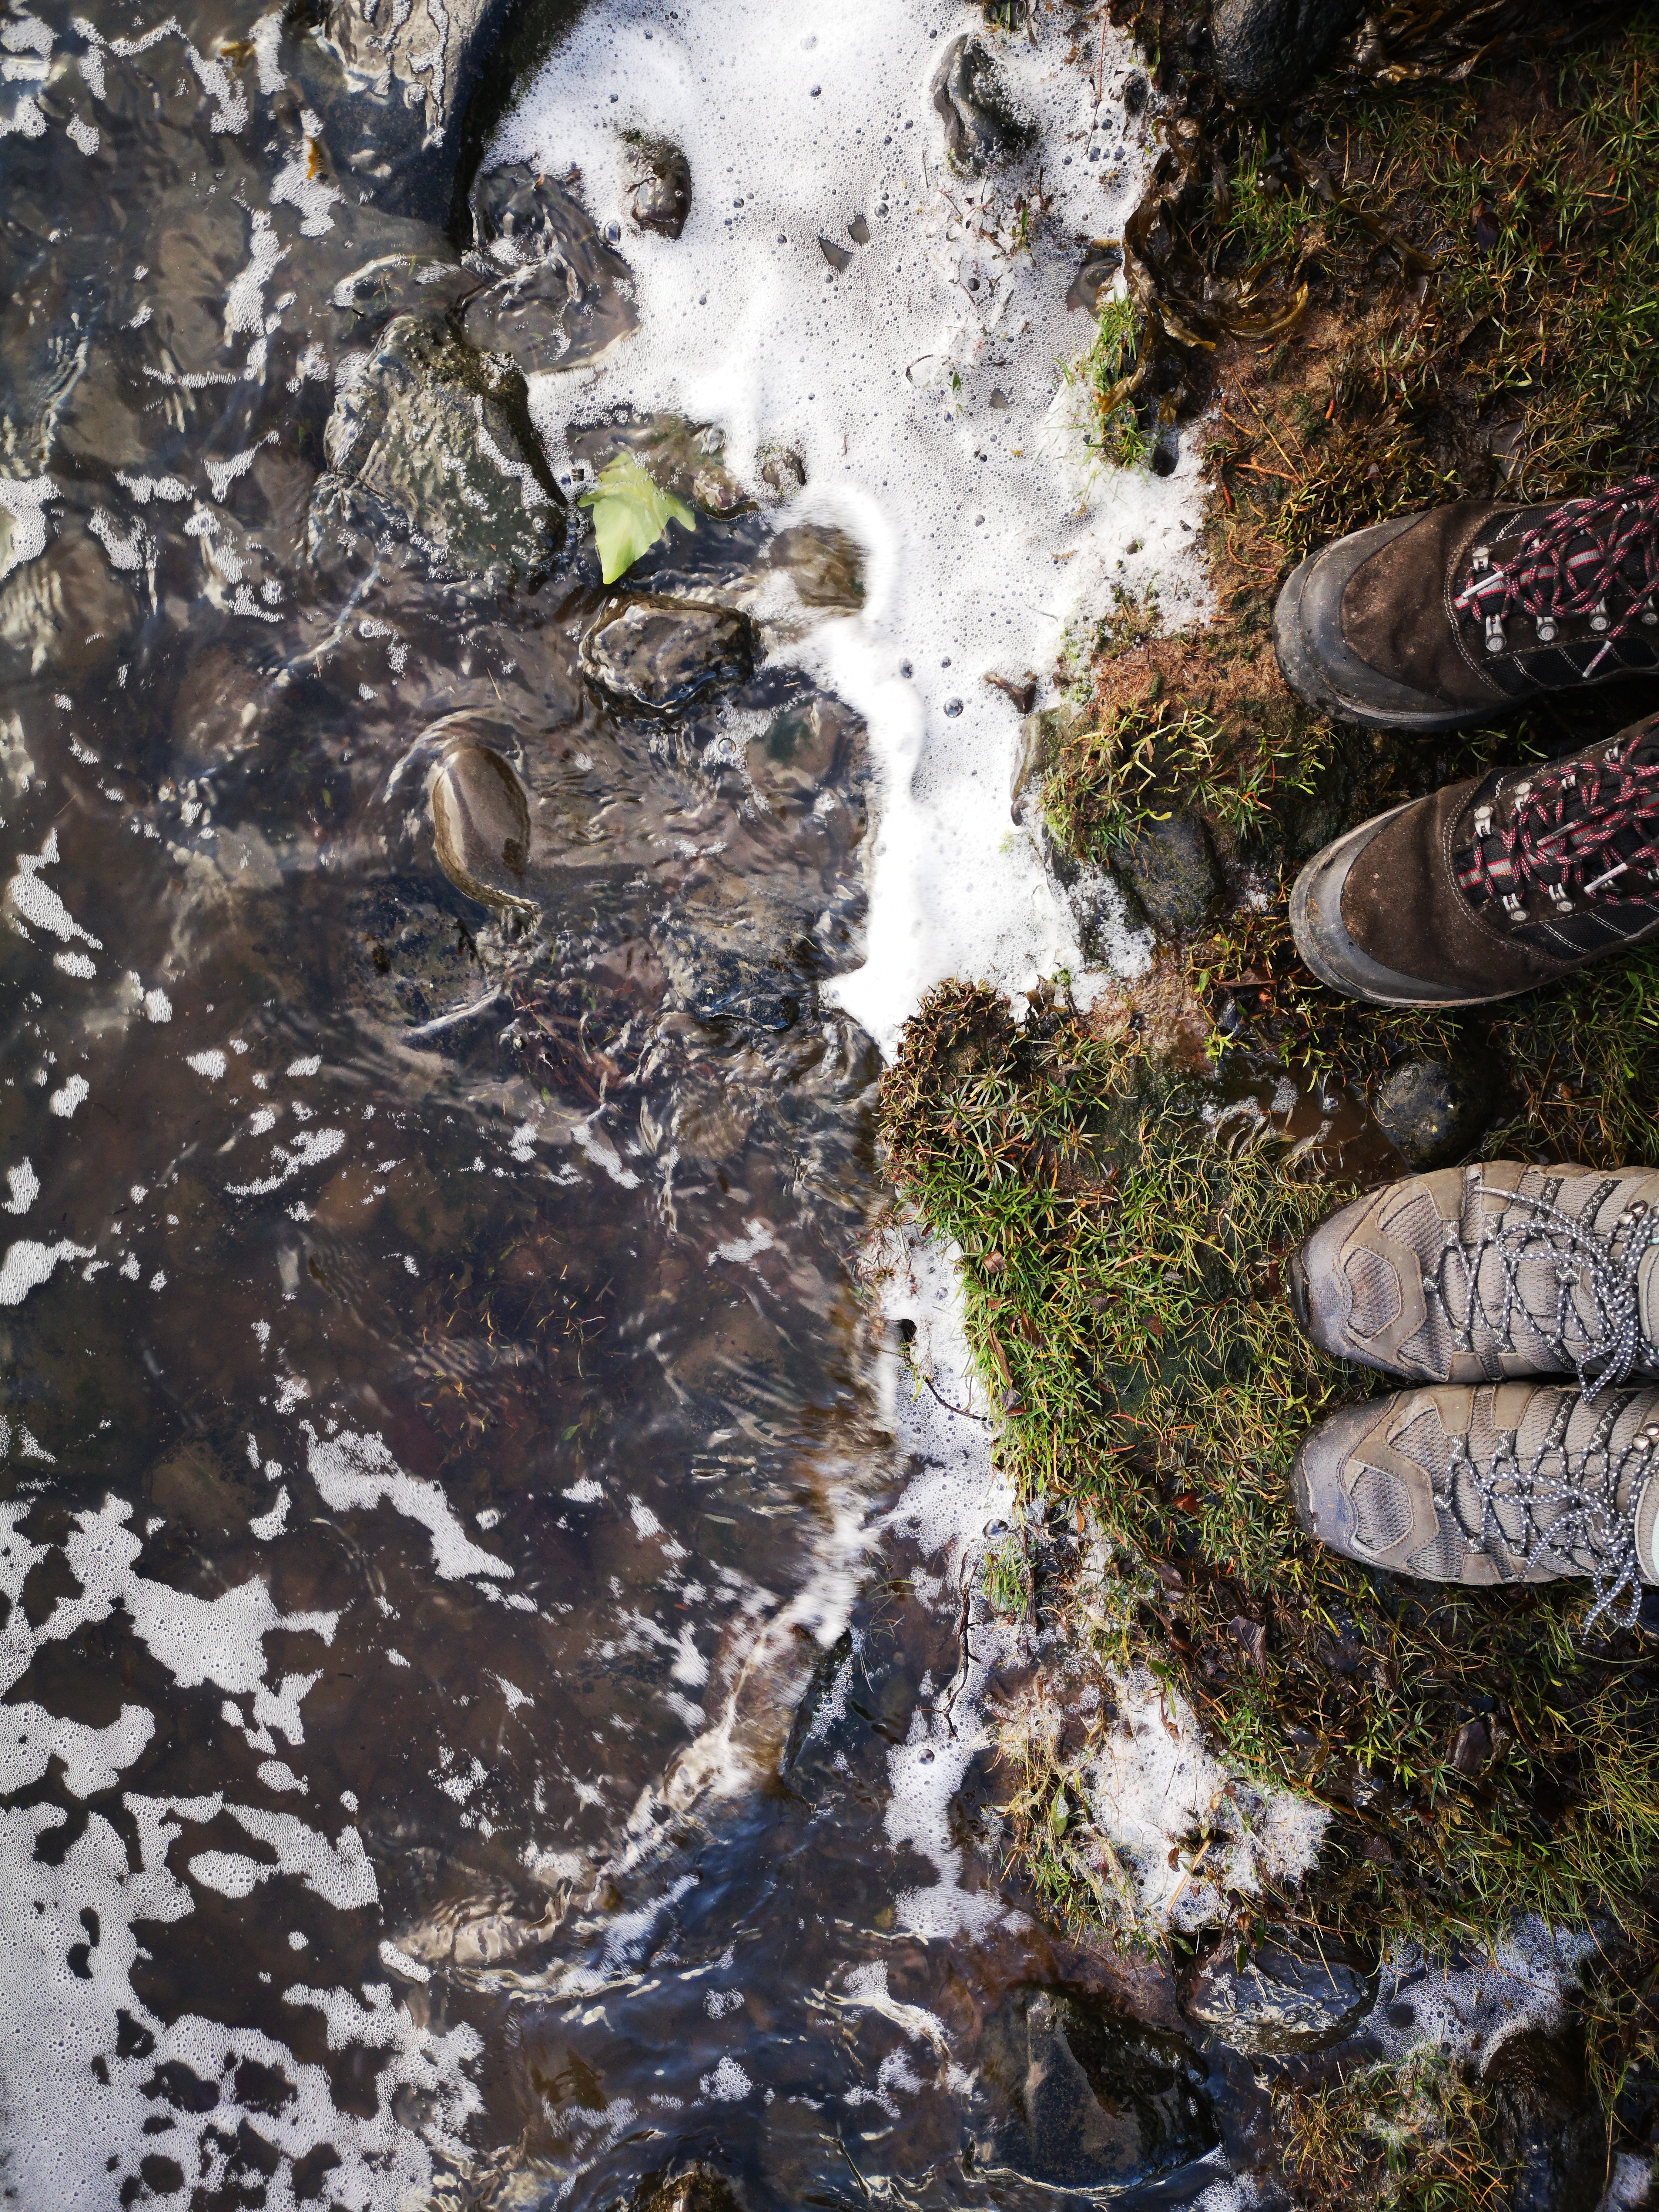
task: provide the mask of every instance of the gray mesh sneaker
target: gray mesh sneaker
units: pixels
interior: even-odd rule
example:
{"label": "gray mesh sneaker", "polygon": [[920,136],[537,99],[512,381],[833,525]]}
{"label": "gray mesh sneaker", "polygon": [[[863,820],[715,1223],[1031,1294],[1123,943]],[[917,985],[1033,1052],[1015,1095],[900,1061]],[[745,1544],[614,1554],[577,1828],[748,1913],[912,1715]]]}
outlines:
{"label": "gray mesh sneaker", "polygon": [[1428,1579],[1482,1587],[1584,1576],[1594,1583],[1596,1601],[1585,1627],[1617,1606],[1620,1626],[1635,1622],[1644,1583],[1659,1580],[1654,1545],[1659,1485],[1652,1477],[1659,1443],[1659,1390],[1607,1390],[1594,1401],[1581,1392],[1544,1383],[1518,1382],[1475,1387],[1441,1384],[1344,1408],[1316,1428],[1299,1448],[1291,1475],[1297,1517],[1311,1535],[1362,1564]]}
{"label": "gray mesh sneaker", "polygon": [[1297,1320],[1325,1352],[1413,1380],[1436,1382],[1493,1381],[1510,1376],[1571,1373],[1588,1396],[1634,1376],[1659,1377],[1659,1172],[1640,1168],[1604,1173],[1572,1164],[1540,1168],[1511,1160],[1424,1174],[1396,1182],[1340,1208],[1312,1233],[1289,1261],[1290,1293]]}

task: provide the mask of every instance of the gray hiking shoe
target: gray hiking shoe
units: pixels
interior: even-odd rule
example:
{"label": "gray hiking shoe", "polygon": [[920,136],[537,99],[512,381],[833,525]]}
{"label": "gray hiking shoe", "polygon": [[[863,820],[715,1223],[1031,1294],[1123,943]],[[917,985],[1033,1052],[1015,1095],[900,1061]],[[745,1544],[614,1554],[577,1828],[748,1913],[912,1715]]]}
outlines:
{"label": "gray hiking shoe", "polygon": [[1659,1579],[1654,1542],[1659,1487],[1652,1474],[1659,1446],[1659,1389],[1607,1390],[1594,1401],[1582,1392],[1539,1382],[1513,1382],[1491,1386],[1437,1385],[1345,1408],[1316,1427],[1300,1447],[1291,1473],[1297,1515],[1309,1534],[1364,1565],[1428,1579],[1482,1587],[1584,1576],[1593,1583],[1596,1601],[1585,1627],[1617,1606],[1620,1626],[1634,1624],[1645,1584]]}
{"label": "gray hiking shoe", "polygon": [[1642,1168],[1604,1173],[1573,1164],[1540,1168],[1511,1160],[1411,1176],[1352,1202],[1329,1216],[1292,1255],[1288,1269],[1292,1307],[1302,1327],[1325,1352],[1415,1381],[1461,1383],[1540,1374],[1571,1374],[1589,1397],[1632,1376],[1659,1376],[1659,1172]]}

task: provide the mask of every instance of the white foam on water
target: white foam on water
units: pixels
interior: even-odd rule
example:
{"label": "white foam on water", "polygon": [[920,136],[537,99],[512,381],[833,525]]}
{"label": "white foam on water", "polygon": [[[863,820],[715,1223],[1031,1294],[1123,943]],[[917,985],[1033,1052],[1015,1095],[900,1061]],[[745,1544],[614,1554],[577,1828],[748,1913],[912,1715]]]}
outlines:
{"label": "white foam on water", "polygon": [[514,1570],[498,1556],[471,1541],[436,1480],[421,1480],[403,1470],[381,1437],[345,1431],[331,1438],[319,1437],[311,1422],[301,1424],[307,1438],[307,1469],[325,1503],[335,1512],[372,1509],[384,1503],[426,1528],[430,1539],[434,1567],[441,1578],[457,1579],[471,1576],[511,1580]]}
{"label": "white foam on water", "polygon": [[[864,609],[795,638],[800,623],[763,628],[773,657],[805,665],[866,718],[881,777],[866,966],[830,988],[887,1051],[930,983],[962,974],[1020,992],[1063,966],[1086,985],[1087,964],[1066,901],[1008,814],[1017,712],[984,678],[1048,671],[1069,623],[1103,612],[1112,582],[1158,590],[1170,614],[1205,597],[1193,544],[1203,496],[1194,456],[1167,481],[1140,472],[1091,472],[1057,366],[1088,344],[1092,325],[1063,303],[1085,240],[1117,235],[1139,191],[1145,160],[1126,160],[1109,190],[1088,152],[1116,144],[1126,127],[1111,96],[1134,57],[1117,34],[1107,38],[1106,100],[1097,128],[1092,70],[1066,63],[1069,17],[1057,3],[1036,9],[1036,46],[987,32],[1014,100],[1042,129],[1040,148],[990,191],[945,171],[930,82],[951,37],[979,23],[943,0],[852,0],[830,15],[784,19],[763,0],[665,9],[654,0],[617,0],[588,13],[557,48],[491,147],[491,161],[527,161],[558,177],[574,166],[595,220],[627,224],[627,191],[640,169],[623,133],[672,138],[690,156],[694,202],[681,239],[628,230],[622,248],[635,276],[641,326],[586,373],[532,377],[532,411],[558,467],[569,428],[617,406],[673,411],[721,427],[729,465],[757,486],[762,450],[785,447],[805,459],[807,484],[779,520],[838,524],[865,549]],[[1030,252],[1016,242],[1016,194],[1036,192],[1039,167],[1052,204]],[[819,235],[853,258],[833,272]],[[1139,940],[1125,928],[1118,954],[1133,965]],[[861,217],[872,234],[856,246],[848,225]]]}

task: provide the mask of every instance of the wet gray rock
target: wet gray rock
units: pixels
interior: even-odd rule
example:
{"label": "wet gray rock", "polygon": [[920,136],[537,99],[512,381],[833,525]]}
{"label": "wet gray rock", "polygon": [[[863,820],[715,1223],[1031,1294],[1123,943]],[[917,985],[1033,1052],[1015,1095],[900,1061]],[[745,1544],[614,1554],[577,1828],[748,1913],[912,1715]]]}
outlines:
{"label": "wet gray rock", "polygon": [[1182,2009],[1190,2021],[1210,2031],[1231,2048],[1247,2053],[1280,2053],[1324,2049],[1353,2031],[1375,2001],[1378,1977],[1328,1948],[1323,1957],[1268,1942],[1240,1963],[1231,1947],[1216,1950],[1197,1967],[1182,1994]]}
{"label": "wet gray rock", "polygon": [[477,248],[506,272],[501,280],[474,293],[463,310],[462,326],[469,344],[509,355],[526,374],[590,364],[637,327],[629,266],[604,238],[582,204],[565,187],[521,163],[491,171],[475,186],[471,204]]}
{"label": "wet gray rock", "polygon": [[1075,708],[1062,704],[1026,714],[1021,721],[1018,744],[1011,787],[1011,815],[1016,822],[1024,822],[1031,803],[1040,796],[1042,784],[1056,763],[1066,732],[1075,719]]}
{"label": "wet gray rock", "polygon": [[1217,2141],[1217,2129],[1205,2087],[1205,2072],[1182,2039],[1142,2027],[1097,1998],[1067,1990],[1025,1986],[1012,1990],[987,2024],[981,2051],[982,2075],[1008,2109],[980,2148],[981,2159],[1047,2184],[1069,2188],[1118,2190],[1164,2175],[1201,2156]]}
{"label": "wet gray rock", "polygon": [[295,60],[307,104],[319,110],[325,127],[321,136],[335,163],[370,188],[374,201],[385,211],[443,225],[450,216],[455,176],[468,143],[481,145],[490,88],[481,89],[480,78],[512,11],[512,0],[410,0],[397,8],[382,0],[328,0],[315,27],[296,41]]}
{"label": "wet gray rock", "polygon": [[598,686],[623,706],[663,714],[678,708],[706,690],[746,682],[755,665],[758,644],[752,623],[737,610],[641,597],[626,602],[617,612],[607,611],[581,641],[581,664]]}
{"label": "wet gray rock", "polygon": [[1228,96],[1242,105],[1270,107],[1286,100],[1310,77],[1359,14],[1359,0],[1217,0],[1211,23],[1215,70]]}
{"label": "wet gray rock", "polygon": [[1198,817],[1177,815],[1166,821],[1148,824],[1122,855],[1121,866],[1149,921],[1161,935],[1188,935],[1201,928],[1212,913],[1220,885],[1206,828]]}
{"label": "wet gray rock", "polygon": [[1122,251],[1115,246],[1091,246],[1082,261],[1067,290],[1066,302],[1068,311],[1082,307],[1092,315],[1096,311],[1101,292],[1110,286],[1122,265]]}
{"label": "wet gray rock", "polygon": [[333,531],[409,535],[441,571],[531,589],[544,577],[562,541],[566,509],[529,422],[523,377],[512,362],[465,346],[436,318],[410,313],[389,324],[359,375],[339,391],[324,435],[330,473],[319,479],[312,505],[309,536],[313,559],[324,551]]}
{"label": "wet gray rock", "polygon": [[738,1022],[777,1034],[792,1028],[801,1017],[806,991],[793,972],[756,957],[757,930],[738,922],[699,927],[696,918],[675,916],[665,924],[655,944],[677,1002],[705,1023]]}
{"label": "wet gray rock", "polygon": [[1512,2175],[1505,2212],[1591,2212],[1601,2204],[1608,2161],[1606,2124],[1585,2081],[1582,2051],[1570,2033],[1553,2037],[1530,2029],[1505,2038],[1492,2053],[1483,2073],[1493,2109],[1492,2139],[1498,2155]]}
{"label": "wet gray rock", "polygon": [[766,550],[766,566],[789,574],[804,605],[851,613],[861,608],[865,593],[862,550],[854,538],[833,525],[804,524],[780,532]]}
{"label": "wet gray rock", "polygon": [[629,142],[636,163],[636,176],[631,185],[629,210],[635,225],[673,240],[679,238],[690,213],[693,184],[688,159],[678,147],[666,141],[631,138]]}
{"label": "wet gray rock", "polygon": [[1000,83],[993,58],[980,38],[965,33],[949,43],[935,73],[932,88],[934,107],[944,121],[947,155],[952,167],[963,173],[980,174],[990,167],[1014,159],[1029,149],[1035,137],[1034,127],[1015,113]]}
{"label": "wet gray rock", "polygon": [[447,744],[432,778],[428,796],[436,856],[447,877],[467,896],[501,910],[532,914],[538,909],[525,888],[531,837],[529,795],[510,762],[496,750],[458,736]]}
{"label": "wet gray rock", "polygon": [[1370,1101],[1371,1115],[1411,1167],[1423,1170],[1453,1162],[1474,1144],[1490,1114],[1494,1089],[1490,1073],[1470,1061],[1422,1058],[1408,1060],[1388,1073]]}

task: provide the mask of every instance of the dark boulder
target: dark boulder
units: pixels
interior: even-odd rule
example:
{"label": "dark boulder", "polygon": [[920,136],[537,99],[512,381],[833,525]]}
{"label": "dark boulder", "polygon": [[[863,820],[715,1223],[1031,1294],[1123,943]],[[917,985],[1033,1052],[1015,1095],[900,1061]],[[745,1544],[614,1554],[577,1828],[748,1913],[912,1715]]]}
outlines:
{"label": "dark boulder", "polygon": [[1006,2111],[979,2149],[982,2160],[1061,2188],[1121,2190],[1168,2173],[1200,2157],[1218,2136],[1205,2086],[1206,2074],[1182,2039],[1147,2029],[1098,1998],[1070,1990],[1026,1985],[1013,1990],[988,2022],[981,2053],[983,2075]]}
{"label": "dark boulder", "polygon": [[1582,2051],[1571,2033],[1552,2036],[1527,2029],[1504,2038],[1487,2060],[1483,2077],[1492,2106],[1492,2144],[1511,2176],[1506,2212],[1594,2212],[1601,2205],[1608,2161],[1607,2124],[1586,2081]]}
{"label": "dark boulder", "polygon": [[324,435],[330,472],[319,479],[312,504],[310,537],[313,558],[324,550],[332,529],[406,535],[424,552],[437,571],[531,589],[545,575],[563,539],[566,506],[549,473],[529,420],[522,375],[512,362],[464,345],[435,316],[400,315],[387,326],[359,375],[339,391]]}
{"label": "dark boulder", "polygon": [[629,214],[635,226],[672,239],[679,238],[691,208],[692,184],[690,163],[682,150],[669,142],[635,137],[629,140],[635,157],[635,175],[630,187]]}
{"label": "dark boulder", "polygon": [[1229,98],[1243,105],[1269,107],[1286,100],[1310,77],[1359,14],[1359,0],[1218,0],[1211,23],[1215,70]]}
{"label": "dark boulder", "polygon": [[1491,1072],[1469,1059],[1446,1060],[1424,1057],[1409,1060],[1388,1073],[1370,1099],[1371,1116],[1411,1167],[1422,1170],[1455,1161],[1476,1141],[1491,1113],[1495,1089]]}
{"label": "dark boulder", "polygon": [[1182,2008],[1188,2019],[1232,2049],[1250,2054],[1322,2050],[1351,2033],[1375,2002],[1377,1973],[1327,1945],[1322,1954],[1269,1941],[1241,1960],[1230,1945],[1216,1950],[1194,1970],[1182,1994]]}
{"label": "dark boulder", "polygon": [[1201,928],[1213,913],[1220,885],[1205,824],[1196,817],[1176,815],[1164,821],[1149,823],[1121,857],[1121,866],[1149,921],[1161,935],[1188,936]]}
{"label": "dark boulder", "polygon": [[629,600],[615,611],[608,610],[581,641],[581,663],[596,684],[623,706],[662,714],[678,708],[708,690],[744,683],[754,670],[758,646],[753,625],[744,614],[729,608],[644,598]]}

